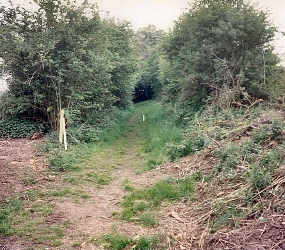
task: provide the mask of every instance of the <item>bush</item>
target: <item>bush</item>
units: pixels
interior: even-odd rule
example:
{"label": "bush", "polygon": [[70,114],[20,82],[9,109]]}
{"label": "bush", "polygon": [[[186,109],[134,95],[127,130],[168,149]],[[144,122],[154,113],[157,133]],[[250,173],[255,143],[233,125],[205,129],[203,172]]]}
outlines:
{"label": "bush", "polygon": [[16,118],[12,118],[5,121],[0,121],[0,131],[1,129],[0,136],[2,138],[28,138],[32,136],[35,132],[44,131],[44,126],[41,124],[27,120],[23,119]]}
{"label": "bush", "polygon": [[99,140],[98,135],[99,132],[97,128],[93,126],[84,124],[80,125],[82,126],[74,126],[69,129],[68,130],[68,141],[71,143],[79,143],[77,142],[86,143],[95,142]]}

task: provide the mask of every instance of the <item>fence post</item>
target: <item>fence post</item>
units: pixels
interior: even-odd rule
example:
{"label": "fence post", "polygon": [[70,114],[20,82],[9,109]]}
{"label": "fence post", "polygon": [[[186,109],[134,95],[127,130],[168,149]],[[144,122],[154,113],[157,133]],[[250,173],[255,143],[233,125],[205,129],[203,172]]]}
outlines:
{"label": "fence post", "polygon": [[65,150],[67,150],[67,143],[66,128],[65,120],[64,115],[64,110],[60,110],[60,127],[59,138],[59,142],[62,144],[63,141],[64,143]]}

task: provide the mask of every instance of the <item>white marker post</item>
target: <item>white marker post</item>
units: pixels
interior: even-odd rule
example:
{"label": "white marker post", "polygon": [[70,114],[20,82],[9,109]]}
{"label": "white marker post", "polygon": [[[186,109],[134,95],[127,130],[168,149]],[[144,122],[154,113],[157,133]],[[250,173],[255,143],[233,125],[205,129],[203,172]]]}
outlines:
{"label": "white marker post", "polygon": [[60,127],[59,138],[59,142],[62,144],[63,141],[64,143],[65,150],[67,150],[67,143],[66,130],[65,126],[66,127],[64,115],[64,110],[60,110]]}
{"label": "white marker post", "polygon": [[64,118],[64,110],[60,110],[60,118],[59,122],[60,126],[59,135],[59,141],[61,145],[63,142],[63,124],[62,122]]}
{"label": "white marker post", "polygon": [[143,123],[145,120],[145,115],[143,115],[142,120],[143,118]]}

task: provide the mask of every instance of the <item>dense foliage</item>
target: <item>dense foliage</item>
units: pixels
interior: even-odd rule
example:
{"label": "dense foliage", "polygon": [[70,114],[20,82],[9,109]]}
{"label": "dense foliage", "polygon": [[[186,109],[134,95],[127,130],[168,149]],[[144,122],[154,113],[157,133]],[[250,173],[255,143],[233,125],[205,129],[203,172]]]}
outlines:
{"label": "dense foliage", "polygon": [[196,0],[187,13],[184,13],[176,23],[165,44],[165,61],[161,66],[163,70],[160,78],[164,86],[165,100],[180,105],[184,105],[196,99],[205,102],[210,96],[212,101],[217,101],[217,96],[222,103],[224,107],[247,104],[251,101],[250,97],[266,99],[269,93],[268,89],[273,80],[277,58],[270,43],[276,30],[274,26],[269,23],[267,13],[259,10],[242,0]]}
{"label": "dense foliage", "polygon": [[134,76],[135,66],[133,62],[133,55],[130,43],[133,32],[126,22],[117,23],[111,19],[100,19],[98,8],[85,2],[81,6],[77,6],[70,1],[35,0],[39,7],[37,12],[30,12],[19,7],[0,8],[0,41],[2,45],[0,49],[0,57],[4,59],[5,72],[11,76],[9,83],[9,92],[2,98],[1,107],[4,112],[2,119],[12,116],[28,117],[38,121],[46,123],[53,129],[58,129],[58,111],[63,108],[67,110],[68,122],[77,121],[82,121],[94,124],[100,123],[112,109],[115,106],[126,106],[131,102],[134,83]]}
{"label": "dense foliage", "polygon": [[166,35],[164,31],[158,29],[153,25],[149,25],[148,27],[142,28],[137,31],[133,39],[133,42],[136,54],[139,61],[139,69],[138,80],[136,85],[135,92],[134,102],[138,102],[151,99],[160,95],[161,91],[161,86],[159,78],[159,67],[161,56],[161,44]]}
{"label": "dense foliage", "polygon": [[[282,92],[285,88],[278,83],[284,80],[276,77],[278,71],[281,75],[283,69],[276,67],[278,60],[270,44],[277,29],[268,21],[268,14],[241,0],[194,0],[188,11],[182,15],[168,34],[151,25],[140,29],[134,33],[127,22],[117,22],[112,19],[101,19],[98,8],[85,2],[79,6],[71,1],[33,0],[38,6],[38,11],[30,12],[19,7],[0,8],[0,56],[4,61],[4,72],[10,74],[9,91],[0,97],[1,119],[5,120],[11,117],[25,118],[47,124],[53,130],[58,129],[58,113],[60,109],[65,108],[68,125],[74,124],[77,129],[83,123],[89,128],[99,124],[110,118],[115,107],[125,107],[133,101],[138,102],[159,96],[172,105],[176,118],[183,118],[185,114],[200,108],[202,104],[209,102],[223,108],[236,107],[248,107],[257,99],[268,99],[270,95]],[[186,119],[180,119],[179,123],[184,123]]]}

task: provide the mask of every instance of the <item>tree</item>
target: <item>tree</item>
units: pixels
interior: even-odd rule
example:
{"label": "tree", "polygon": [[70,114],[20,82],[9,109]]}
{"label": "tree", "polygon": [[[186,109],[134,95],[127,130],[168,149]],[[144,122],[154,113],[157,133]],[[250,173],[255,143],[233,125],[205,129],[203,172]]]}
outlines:
{"label": "tree", "polygon": [[71,1],[35,0],[39,7],[38,12],[30,12],[19,7],[13,8],[0,8],[0,42],[6,44],[0,48],[0,57],[4,58],[5,70],[12,76],[9,85],[9,96],[7,106],[14,107],[12,115],[32,118],[48,123],[52,129],[58,129],[58,113],[61,108],[66,109],[71,120],[80,121],[86,121],[92,124],[97,124],[116,106],[124,106],[131,102],[135,68],[131,62],[133,57],[130,41],[132,32],[127,23],[116,23],[113,19],[104,20],[100,18],[98,8],[85,2],[79,6],[74,5]]}
{"label": "tree", "polygon": [[165,100],[183,105],[192,101],[194,98],[205,101],[209,96],[229,95],[228,104],[237,103],[246,96],[258,98],[268,98],[267,91],[268,84],[274,75],[274,67],[278,61],[270,44],[274,36],[276,29],[269,23],[267,13],[262,11],[257,10],[251,5],[246,3],[242,0],[196,0],[189,11],[181,16],[164,44],[165,55],[164,70],[162,81],[164,86]]}
{"label": "tree", "polygon": [[154,25],[149,25],[148,27],[142,28],[138,30],[135,34],[133,41],[134,47],[136,51],[139,62],[140,68],[138,81],[136,85],[135,92],[135,96],[134,101],[137,102],[151,99],[158,96],[161,91],[161,85],[159,79],[159,65],[161,57],[161,42],[165,36],[165,32],[161,30],[157,30]]}

